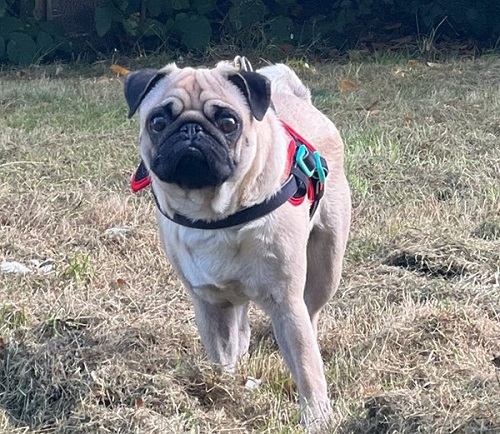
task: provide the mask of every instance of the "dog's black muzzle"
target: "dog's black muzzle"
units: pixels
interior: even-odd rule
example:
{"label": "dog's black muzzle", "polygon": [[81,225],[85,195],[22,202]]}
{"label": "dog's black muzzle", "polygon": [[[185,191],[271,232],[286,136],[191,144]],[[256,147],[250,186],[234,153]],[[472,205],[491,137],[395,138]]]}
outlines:
{"label": "dog's black muzzle", "polygon": [[159,179],[167,183],[172,183],[186,189],[199,189],[207,187],[215,187],[220,185],[229,178],[233,172],[235,165],[229,155],[227,147],[214,138],[200,123],[189,122],[184,124],[158,144],[157,153],[152,162],[151,169]]}

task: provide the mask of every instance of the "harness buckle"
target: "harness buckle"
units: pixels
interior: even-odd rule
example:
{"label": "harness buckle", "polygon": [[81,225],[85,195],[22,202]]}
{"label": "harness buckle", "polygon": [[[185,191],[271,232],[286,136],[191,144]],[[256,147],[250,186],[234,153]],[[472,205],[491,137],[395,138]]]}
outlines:
{"label": "harness buckle", "polygon": [[315,162],[315,170],[317,179],[320,184],[324,184],[325,182],[326,177],[328,173],[328,168],[326,162],[321,156],[317,150],[313,154]]}
{"label": "harness buckle", "polygon": [[311,167],[306,163],[311,162],[310,156],[311,155],[306,145],[302,144],[298,148],[296,152],[296,157],[295,157],[297,165],[308,178],[312,177],[316,169],[316,164]]}

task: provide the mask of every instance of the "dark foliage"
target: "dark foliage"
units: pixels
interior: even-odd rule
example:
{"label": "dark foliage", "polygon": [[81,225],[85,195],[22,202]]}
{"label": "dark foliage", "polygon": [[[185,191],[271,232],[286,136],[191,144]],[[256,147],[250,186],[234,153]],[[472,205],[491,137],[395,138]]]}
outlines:
{"label": "dark foliage", "polygon": [[494,47],[500,37],[500,2],[492,0],[382,0],[125,0],[98,0],[94,9],[94,0],[79,2],[92,10],[94,18],[86,30],[86,45],[74,43],[71,49],[69,42],[74,42],[74,35],[62,26],[66,17],[48,21],[33,18],[34,0],[0,0],[0,61],[23,64],[63,57],[91,47],[93,51],[109,51],[116,48],[121,51],[140,50],[144,52],[176,50],[202,53],[211,44],[229,44],[239,50],[266,50],[273,47],[288,53],[299,47],[313,47],[316,51],[351,49],[364,45],[385,43],[408,35],[419,41],[431,38],[433,43],[445,38],[463,41],[468,40],[477,46]]}

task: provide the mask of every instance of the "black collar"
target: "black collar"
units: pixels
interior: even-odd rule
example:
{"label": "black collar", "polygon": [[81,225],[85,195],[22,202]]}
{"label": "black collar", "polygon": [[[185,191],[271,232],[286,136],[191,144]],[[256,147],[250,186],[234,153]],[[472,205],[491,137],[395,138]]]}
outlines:
{"label": "black collar", "polygon": [[172,216],[163,211],[159,203],[153,188],[151,188],[158,210],[168,219],[180,225],[192,228],[208,230],[220,229],[232,227],[250,222],[266,215],[275,210],[288,201],[291,197],[302,197],[306,195],[308,182],[307,176],[300,170],[293,168],[289,178],[282,186],[278,192],[263,202],[243,209],[223,219],[211,221],[201,220],[192,220],[183,215],[176,213]]}

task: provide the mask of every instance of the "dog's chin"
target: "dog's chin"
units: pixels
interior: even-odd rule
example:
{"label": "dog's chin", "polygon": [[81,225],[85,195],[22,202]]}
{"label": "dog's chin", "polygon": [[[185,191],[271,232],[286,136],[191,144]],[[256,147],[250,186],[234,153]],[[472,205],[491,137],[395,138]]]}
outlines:
{"label": "dog's chin", "polygon": [[233,172],[231,161],[221,161],[207,158],[199,149],[191,148],[175,159],[170,156],[162,157],[158,156],[153,162],[151,169],[156,176],[163,182],[176,185],[187,190],[208,188],[209,187],[217,187],[224,183],[231,175]]}

